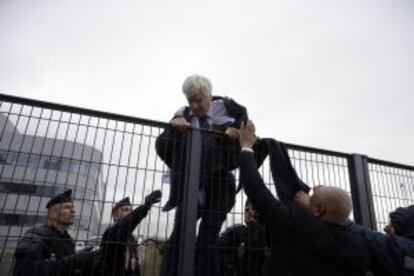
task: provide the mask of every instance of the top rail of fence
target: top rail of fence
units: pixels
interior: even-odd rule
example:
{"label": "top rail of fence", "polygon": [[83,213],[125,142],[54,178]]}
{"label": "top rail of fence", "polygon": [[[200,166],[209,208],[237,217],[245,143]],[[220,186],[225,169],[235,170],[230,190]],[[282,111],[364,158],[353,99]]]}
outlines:
{"label": "top rail of fence", "polygon": [[[168,127],[169,123],[154,120],[146,119],[130,116],[84,108],[77,107],[63,104],[59,104],[45,101],[21,97],[0,93],[0,101],[5,101],[18,104],[27,105],[50,109],[82,114],[92,116],[140,124],[164,128]],[[288,149],[301,151],[319,154],[335,156],[343,158],[349,158],[352,154],[336,151],[294,144],[286,143]],[[381,165],[414,171],[414,166],[394,162],[373,158],[368,157],[368,162]],[[215,131],[207,131],[219,135],[222,133]],[[202,131],[206,131],[204,128]]]}
{"label": "top rail of fence", "polygon": [[127,122],[153,126],[165,128],[170,124],[164,122],[158,121],[139,118],[136,117],[101,111],[91,109],[76,107],[68,105],[53,103],[45,101],[19,97],[5,94],[0,94],[0,100],[18,104],[33,106],[50,109],[73,113],[77,113],[92,116],[99,117]]}
{"label": "top rail of fence", "polygon": [[404,164],[388,161],[374,158],[368,158],[368,162],[374,164],[385,166],[392,167],[400,169],[414,171],[414,166],[412,166]]}

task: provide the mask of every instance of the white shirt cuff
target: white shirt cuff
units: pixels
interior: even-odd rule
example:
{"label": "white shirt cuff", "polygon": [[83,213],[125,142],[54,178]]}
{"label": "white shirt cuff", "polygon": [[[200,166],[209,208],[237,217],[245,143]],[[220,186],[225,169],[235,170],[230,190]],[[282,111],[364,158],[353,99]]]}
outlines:
{"label": "white shirt cuff", "polygon": [[253,149],[249,147],[242,147],[241,150],[243,152],[249,152],[254,153]]}

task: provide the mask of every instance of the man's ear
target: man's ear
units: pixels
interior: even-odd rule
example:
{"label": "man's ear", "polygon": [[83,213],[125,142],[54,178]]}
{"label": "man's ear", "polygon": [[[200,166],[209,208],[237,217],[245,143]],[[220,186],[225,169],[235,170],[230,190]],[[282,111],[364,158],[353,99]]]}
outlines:
{"label": "man's ear", "polygon": [[326,206],[324,204],[318,203],[314,205],[312,209],[312,213],[315,217],[319,218],[325,215],[326,211]]}

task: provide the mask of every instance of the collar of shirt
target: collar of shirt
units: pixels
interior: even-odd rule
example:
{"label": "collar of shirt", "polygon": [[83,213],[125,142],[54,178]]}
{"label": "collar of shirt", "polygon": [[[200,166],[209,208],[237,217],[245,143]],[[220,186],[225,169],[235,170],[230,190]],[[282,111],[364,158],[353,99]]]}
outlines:
{"label": "collar of shirt", "polygon": [[[207,113],[206,112],[207,121],[210,126],[217,126],[228,125],[234,123],[235,119],[229,116],[223,101],[221,100],[217,100],[219,101],[212,101],[209,109]],[[191,123],[195,123],[193,119]],[[193,115],[192,120],[194,117]]]}
{"label": "collar of shirt", "polygon": [[[208,124],[211,129],[212,124],[212,120],[214,112],[213,113],[214,108],[213,105],[214,105],[212,101],[210,104],[210,106],[208,112],[204,115],[206,118]],[[190,108],[189,113],[189,114],[191,118],[191,125],[195,127],[200,128],[200,124],[199,117],[195,116],[194,115]]]}
{"label": "collar of shirt", "polygon": [[[209,109],[206,115],[208,124],[210,125],[210,127],[214,125],[215,126],[230,125],[234,123],[235,119],[229,116],[223,101],[222,100],[218,100],[216,101],[212,101],[210,105]],[[199,121],[197,117],[195,116],[191,110],[189,110],[190,120],[191,126],[196,127],[200,126],[199,125]],[[175,114],[176,117],[181,116],[183,116],[184,112],[187,107],[181,107]]]}
{"label": "collar of shirt", "polygon": [[[208,112],[204,115],[208,120],[213,117],[213,102],[211,102]],[[189,111],[189,115],[192,117],[194,117],[194,115],[191,109]]]}

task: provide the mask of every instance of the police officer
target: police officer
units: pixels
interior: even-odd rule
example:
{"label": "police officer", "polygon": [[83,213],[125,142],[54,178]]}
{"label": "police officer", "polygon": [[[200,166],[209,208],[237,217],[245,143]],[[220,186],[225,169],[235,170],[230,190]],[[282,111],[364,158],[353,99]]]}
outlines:
{"label": "police officer", "polygon": [[219,246],[222,257],[221,259],[224,263],[223,275],[234,276],[262,275],[264,264],[269,252],[265,244],[265,231],[263,226],[258,221],[258,214],[249,200],[247,200],[245,205],[244,220],[246,225],[235,225],[226,229],[220,236],[219,241]]}
{"label": "police officer", "polygon": [[379,232],[373,231],[362,226],[351,224],[350,229],[356,234],[365,238],[369,243],[371,247],[374,265],[371,269],[375,276],[414,276],[414,205],[406,207],[400,207],[389,214],[390,222],[384,229],[387,234],[385,235]]}
{"label": "police officer", "polygon": [[40,275],[44,276],[53,275],[79,275],[86,272],[85,264],[93,262],[94,257],[94,253],[87,253],[75,254],[75,244],[73,238],[68,234],[67,230],[74,222],[75,211],[72,199],[72,191],[68,190],[63,193],[56,196],[49,200],[46,206],[47,210],[47,223],[35,226],[27,231],[18,243],[15,253],[15,265],[13,275]]}
{"label": "police officer", "polygon": [[102,239],[100,251],[100,263],[101,271],[100,275],[118,275],[139,276],[140,272],[136,238],[132,234],[133,231],[137,226],[146,216],[152,205],[160,201],[162,195],[160,190],[157,190],[146,196],[144,204],[132,211],[132,205],[128,197],[121,200],[113,207],[112,216],[115,224],[106,230]]}
{"label": "police officer", "polygon": [[414,205],[406,207],[399,207],[389,214],[390,222],[389,224],[385,226],[384,231],[389,234],[393,234],[404,237],[409,239],[414,240]]}

